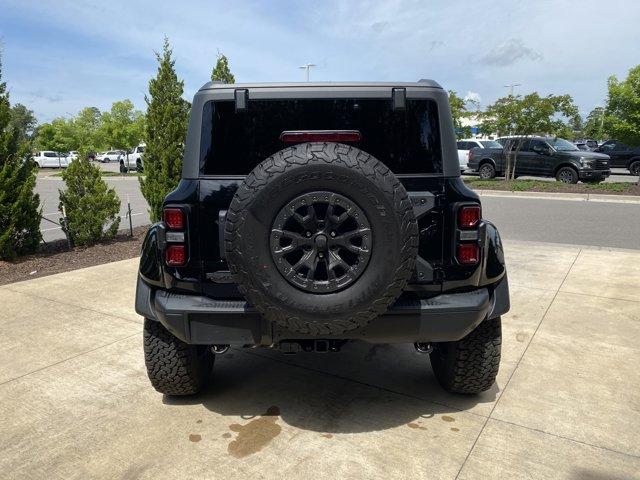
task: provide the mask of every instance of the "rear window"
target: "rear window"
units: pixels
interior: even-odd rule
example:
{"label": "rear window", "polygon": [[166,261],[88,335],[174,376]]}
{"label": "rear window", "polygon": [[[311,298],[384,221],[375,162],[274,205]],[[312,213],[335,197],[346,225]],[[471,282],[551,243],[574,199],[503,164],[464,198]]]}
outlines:
{"label": "rear window", "polygon": [[433,100],[407,100],[405,110],[393,110],[389,99],[288,99],[284,100],[250,100],[246,111],[236,112],[234,101],[207,102],[204,109],[201,142],[201,167],[204,175],[246,175],[259,163],[271,155],[287,146],[280,139],[281,132],[289,130],[359,130],[363,139],[354,145],[382,161],[396,174],[442,173],[442,162],[437,107]]}

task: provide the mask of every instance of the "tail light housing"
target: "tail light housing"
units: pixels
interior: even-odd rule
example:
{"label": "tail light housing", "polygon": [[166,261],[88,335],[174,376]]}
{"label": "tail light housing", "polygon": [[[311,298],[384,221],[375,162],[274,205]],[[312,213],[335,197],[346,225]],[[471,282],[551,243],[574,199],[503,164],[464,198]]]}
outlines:
{"label": "tail light housing", "polygon": [[466,265],[474,264],[478,263],[479,259],[479,246],[475,243],[465,243],[463,244],[459,244],[457,248],[456,257],[459,263]]}
{"label": "tail light housing", "polygon": [[469,161],[473,159],[473,150],[469,150],[468,155],[468,159]]}
{"label": "tail light housing", "polygon": [[479,225],[481,217],[481,209],[479,205],[466,205],[461,207],[458,211],[458,227],[462,229],[476,228]]}
{"label": "tail light housing", "polygon": [[186,265],[187,259],[187,251],[185,241],[185,237],[186,217],[183,209],[176,207],[168,207],[163,209],[163,220],[166,228],[165,239],[167,243],[164,253],[165,262],[167,266],[177,267]]}
{"label": "tail light housing", "polygon": [[166,227],[171,230],[180,230],[184,228],[185,223],[184,216],[184,212],[179,208],[165,208],[163,212],[163,219]]}
{"label": "tail light housing", "polygon": [[457,262],[461,265],[476,265],[480,260],[480,251],[479,240],[480,233],[479,229],[482,217],[480,204],[463,204],[458,207],[456,215],[457,219],[455,255]]}
{"label": "tail light housing", "polygon": [[186,261],[186,249],[184,244],[168,245],[165,251],[165,261],[168,266],[181,266],[185,265]]}

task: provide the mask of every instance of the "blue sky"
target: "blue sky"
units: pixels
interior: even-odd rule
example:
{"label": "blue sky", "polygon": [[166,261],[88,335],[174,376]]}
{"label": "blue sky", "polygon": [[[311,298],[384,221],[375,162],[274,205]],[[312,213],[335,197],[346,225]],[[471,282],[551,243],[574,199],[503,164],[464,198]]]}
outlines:
{"label": "blue sky", "polygon": [[85,105],[108,109],[113,101],[129,98],[142,110],[148,79],[156,73],[154,51],[160,49],[165,33],[173,46],[178,74],[185,82],[185,98],[191,97],[209,78],[218,49],[227,55],[237,82],[304,80],[304,72],[297,67],[309,61],[319,65],[311,71],[311,80],[387,80],[410,81],[431,77],[447,88],[478,98],[483,106],[508,92],[502,85],[520,82],[517,93],[572,94],[584,116],[592,107],[605,102],[607,77],[612,74],[624,77],[629,68],[640,63],[640,3],[636,0],[610,0],[604,5],[601,0],[568,1],[542,0],[531,2],[510,0],[440,1],[284,1],[246,2],[188,1],[164,2],[160,1],[0,0],[0,40],[2,44],[3,77],[10,89],[12,103],[20,102],[34,110],[40,122],[74,114]]}

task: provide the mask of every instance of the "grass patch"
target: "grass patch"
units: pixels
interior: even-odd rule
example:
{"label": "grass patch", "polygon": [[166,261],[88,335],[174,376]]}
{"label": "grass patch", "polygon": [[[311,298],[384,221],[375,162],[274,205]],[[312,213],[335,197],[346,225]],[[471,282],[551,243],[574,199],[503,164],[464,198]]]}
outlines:
{"label": "grass patch", "polygon": [[591,184],[587,183],[567,184],[555,181],[525,180],[519,180],[507,181],[499,179],[485,180],[464,178],[464,182],[472,189],[481,189],[507,191],[553,192],[566,193],[598,193],[624,195],[640,195],[640,187],[635,183],[607,183]]}

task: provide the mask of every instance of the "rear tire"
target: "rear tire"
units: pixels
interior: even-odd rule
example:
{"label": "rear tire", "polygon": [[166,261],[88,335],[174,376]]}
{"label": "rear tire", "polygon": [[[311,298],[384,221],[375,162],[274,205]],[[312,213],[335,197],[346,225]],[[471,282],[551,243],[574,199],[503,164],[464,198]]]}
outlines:
{"label": "rear tire", "polygon": [[490,389],[493,385],[498,372],[501,354],[501,317],[484,321],[469,334],[461,340],[454,342],[446,342],[435,344],[434,349],[430,356],[431,363],[435,376],[444,389],[451,393],[468,394],[476,394]]}
{"label": "rear tire", "polygon": [[485,163],[480,166],[479,173],[480,179],[485,180],[487,180],[492,179],[496,177],[496,171],[494,166],[490,163]]}
{"label": "rear tire", "polygon": [[556,174],[556,180],[563,183],[572,184],[578,184],[578,174],[574,168],[568,167],[561,167]]}
{"label": "rear tire", "polygon": [[640,160],[636,161],[635,161],[629,166],[629,170],[632,176],[640,176]]}
{"label": "rear tire", "polygon": [[144,346],[145,362],[149,379],[156,390],[161,393],[169,395],[190,395],[198,393],[208,382],[214,362],[214,355],[208,346],[186,344],[173,335],[159,322],[145,318],[144,323]]}

